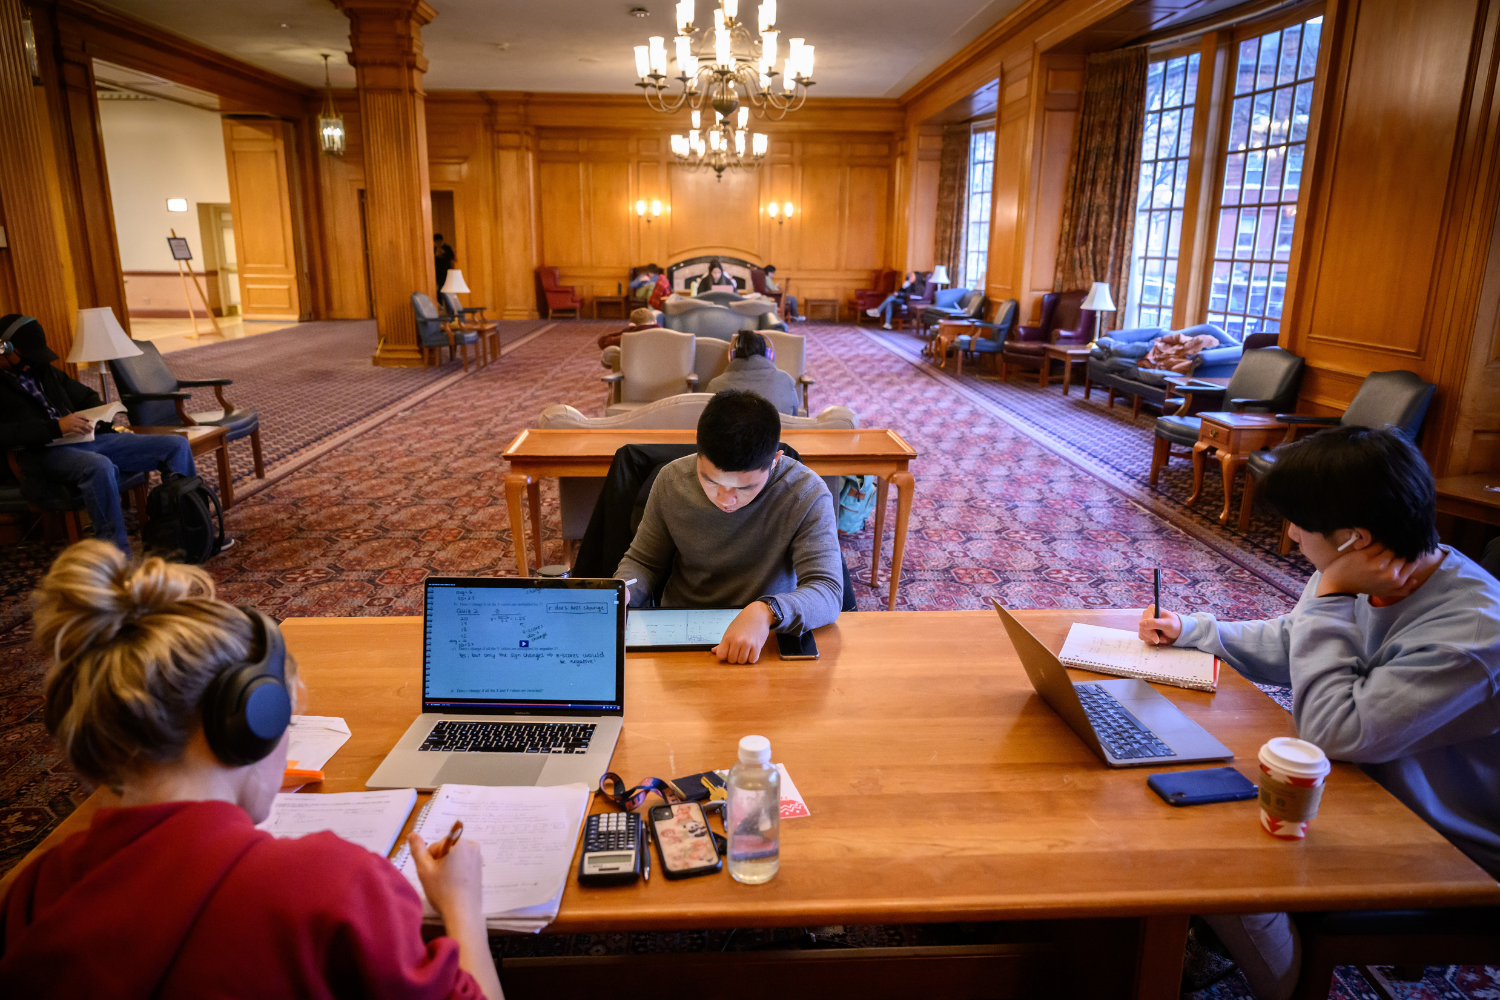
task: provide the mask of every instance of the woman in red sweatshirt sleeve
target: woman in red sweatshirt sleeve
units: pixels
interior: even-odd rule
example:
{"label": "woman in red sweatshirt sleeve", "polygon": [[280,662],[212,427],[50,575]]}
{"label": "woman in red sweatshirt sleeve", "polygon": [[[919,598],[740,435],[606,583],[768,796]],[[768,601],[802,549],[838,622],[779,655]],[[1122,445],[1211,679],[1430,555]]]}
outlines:
{"label": "woman in red sweatshirt sleeve", "polygon": [[85,540],[60,555],[37,590],[36,638],[52,657],[44,694],[44,720],[80,776],[118,791],[123,806],[98,811],[90,827],[40,857],[19,874],[0,908],[0,980],[15,996],[161,998],[268,996],[503,999],[481,912],[481,860],[478,845],[463,840],[443,859],[434,861],[419,836],[409,839],[427,898],[443,918],[449,936],[422,943],[420,899],[388,860],[328,833],[280,840],[254,828],[269,812],[286,764],[286,726],[297,691],[296,667],[270,618],[217,601],[207,572],[153,558],[133,563],[107,542]]}

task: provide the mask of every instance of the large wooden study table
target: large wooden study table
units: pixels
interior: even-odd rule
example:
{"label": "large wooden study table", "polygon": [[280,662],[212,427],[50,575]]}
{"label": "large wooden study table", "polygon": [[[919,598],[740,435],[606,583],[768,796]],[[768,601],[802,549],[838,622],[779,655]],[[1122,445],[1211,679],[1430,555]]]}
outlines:
{"label": "large wooden study table", "polygon": [[[821,660],[782,662],[770,651],[758,666],[726,667],[699,652],[632,656],[627,660],[626,719],[611,767],[632,784],[648,776],[675,777],[731,764],[741,735],[766,734],[808,803],[812,816],[783,822],[781,874],[763,887],[740,886],[725,874],[673,883],[660,877],[624,888],[583,889],[570,877],[554,932],[1014,920],[1034,930],[1027,942],[949,956],[949,970],[978,963],[924,992],[949,997],[1067,995],[1058,977],[1096,977],[1073,991],[1088,996],[1176,997],[1189,913],[1498,904],[1500,886],[1354,765],[1335,764],[1318,816],[1305,843],[1278,842],[1260,831],[1255,801],[1174,809],[1147,790],[1146,775],[1161,768],[1111,770],[1103,765],[1033,692],[994,612],[847,613],[817,634]],[[419,711],[421,618],[290,619],[282,626],[307,688],[307,714],[343,716],[353,735],[325,767],[321,792],[357,791]],[[1234,767],[1254,779],[1256,750],[1268,737],[1293,734],[1292,717],[1231,670],[1216,693],[1158,688],[1235,752]],[[555,996],[591,959],[506,961],[507,989],[519,1000],[541,983]],[[1073,620],[1131,628],[1137,611],[1019,611],[1017,617],[1056,650]],[[714,956],[750,964],[713,985],[728,997],[767,957]],[[108,793],[96,793],[39,850],[80,827]],[[919,976],[937,976],[936,955],[924,954]],[[828,960],[855,962],[852,953],[809,952]],[[881,983],[901,982],[898,966],[881,969]],[[890,987],[877,995],[923,995]],[[629,976],[624,966],[598,974]]]}
{"label": "large wooden study table", "polygon": [[[605,477],[617,449],[628,444],[693,444],[697,438],[694,430],[592,429],[529,429],[521,432],[502,453],[511,466],[504,484],[519,576],[529,576],[521,500],[523,491],[527,494],[532,534],[538,565],[544,563],[540,519],[540,479],[548,476]],[[894,430],[874,428],[851,430],[816,428],[784,428],[781,440],[795,448],[803,463],[821,476],[874,475],[878,480],[870,586],[877,586],[888,486],[895,485],[898,491],[888,609],[894,609],[915,482],[907,467],[918,453]]]}

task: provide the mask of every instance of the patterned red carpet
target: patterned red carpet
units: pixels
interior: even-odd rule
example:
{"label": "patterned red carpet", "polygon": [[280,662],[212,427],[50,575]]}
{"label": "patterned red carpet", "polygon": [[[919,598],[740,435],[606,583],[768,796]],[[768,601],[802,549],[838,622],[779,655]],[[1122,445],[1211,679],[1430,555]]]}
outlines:
{"label": "patterned red carpet", "polygon": [[[981,608],[990,595],[1016,607],[1138,606],[1149,600],[1152,568],[1163,568],[1164,602],[1236,618],[1273,616],[1291,607],[1296,582],[1249,559],[1234,545],[1211,545],[1088,471],[1086,454],[1063,458],[1002,418],[997,405],[846,327],[807,324],[809,370],[817,377],[813,409],[842,402],[860,414],[864,425],[896,427],[921,453],[912,470],[917,481],[899,608]],[[422,579],[431,574],[507,575],[514,572],[512,541],[501,489],[503,447],[549,403],[566,402],[597,415],[605,397],[594,339],[609,323],[566,322],[517,347],[495,366],[450,384],[236,505],[226,519],[239,544],[210,563],[225,599],[261,606],[279,617],[306,615],[386,615],[419,613]],[[38,693],[41,664],[24,646],[24,626],[0,640],[0,787],[0,871],[16,860],[68,810],[81,793],[40,729]],[[861,609],[883,608],[885,587],[868,587],[873,532],[868,528],[843,540]],[[553,559],[558,557],[555,483],[543,484],[544,533]],[[1082,413],[1075,433],[1086,437],[1115,419]],[[317,407],[328,387],[313,383],[302,405]],[[882,565],[888,572],[892,516],[888,518]]]}

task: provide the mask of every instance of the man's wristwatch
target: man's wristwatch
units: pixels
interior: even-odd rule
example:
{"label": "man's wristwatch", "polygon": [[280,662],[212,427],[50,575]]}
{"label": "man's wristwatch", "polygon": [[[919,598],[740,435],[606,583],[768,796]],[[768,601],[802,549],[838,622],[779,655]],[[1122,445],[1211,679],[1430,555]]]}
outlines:
{"label": "man's wristwatch", "polygon": [[770,609],[771,617],[771,625],[772,629],[778,628],[785,619],[778,602],[774,597],[768,597],[760,599]]}

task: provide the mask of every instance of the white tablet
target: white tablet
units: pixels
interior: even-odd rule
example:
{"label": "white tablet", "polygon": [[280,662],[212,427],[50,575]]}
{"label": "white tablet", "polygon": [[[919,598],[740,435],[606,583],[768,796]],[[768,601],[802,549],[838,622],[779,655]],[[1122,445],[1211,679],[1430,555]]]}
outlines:
{"label": "white tablet", "polygon": [[633,609],[628,610],[626,626],[626,650],[707,650],[719,644],[725,631],[742,609],[735,608],[717,609]]}

